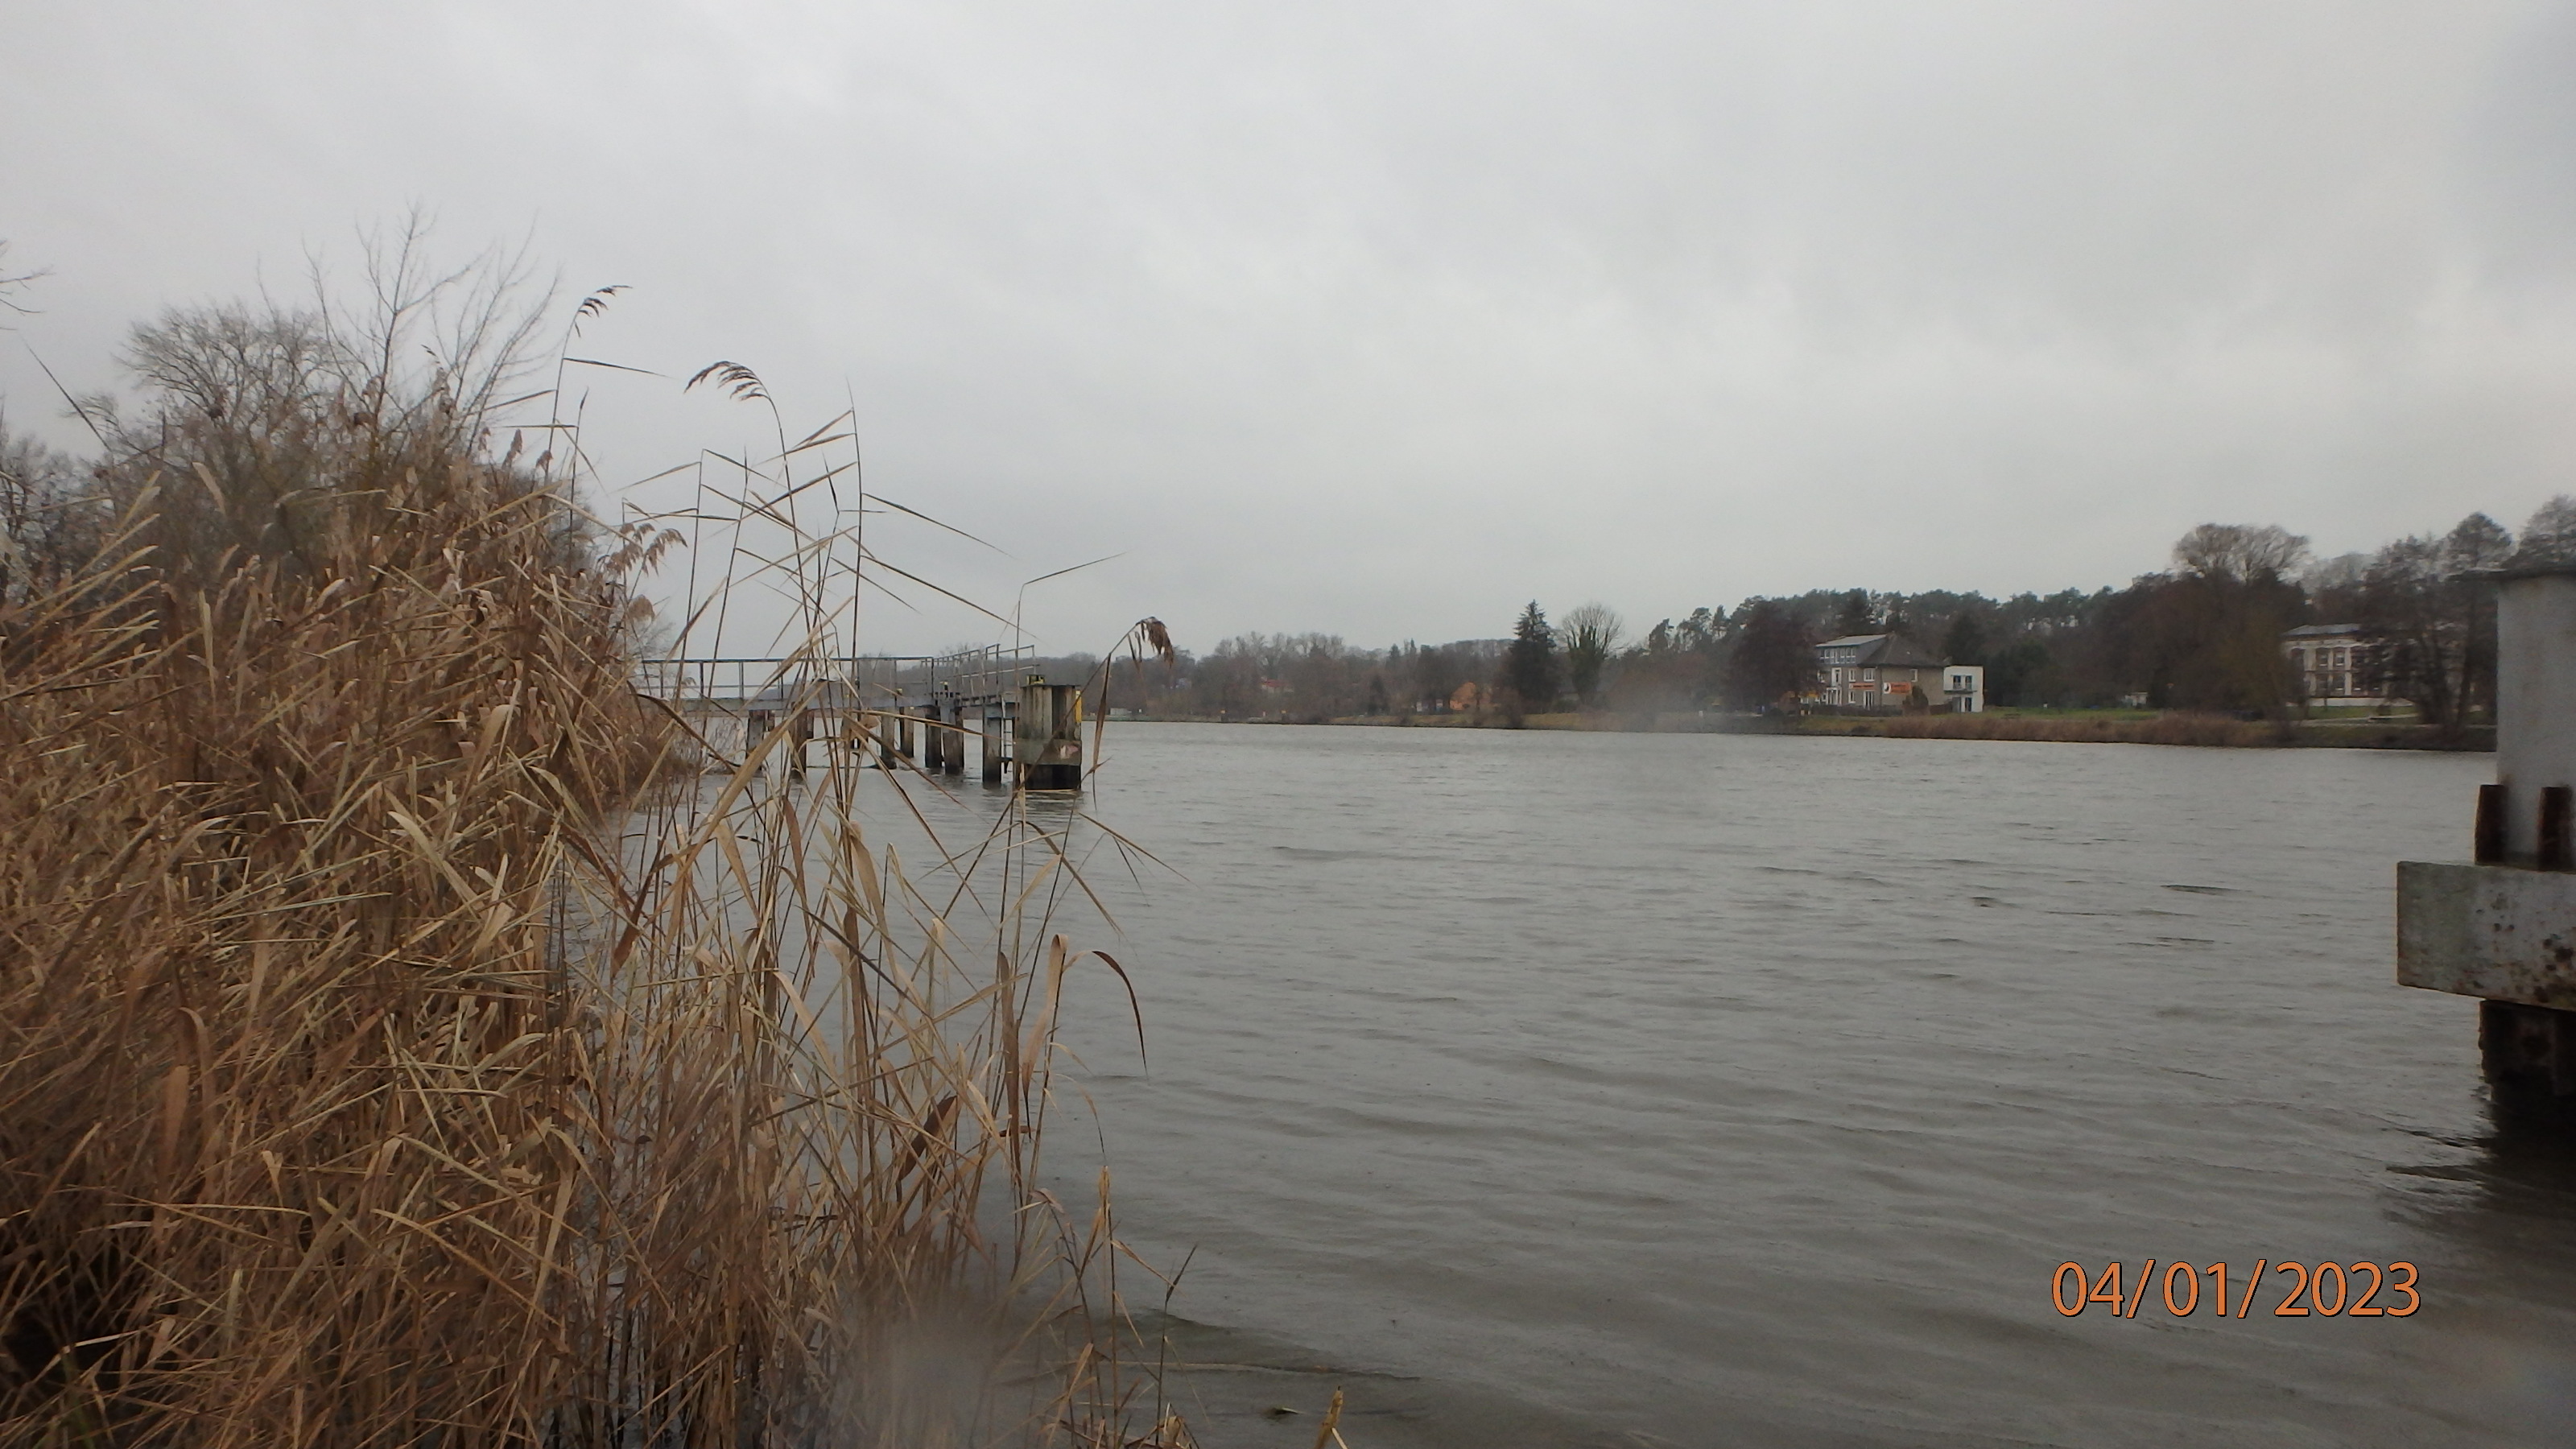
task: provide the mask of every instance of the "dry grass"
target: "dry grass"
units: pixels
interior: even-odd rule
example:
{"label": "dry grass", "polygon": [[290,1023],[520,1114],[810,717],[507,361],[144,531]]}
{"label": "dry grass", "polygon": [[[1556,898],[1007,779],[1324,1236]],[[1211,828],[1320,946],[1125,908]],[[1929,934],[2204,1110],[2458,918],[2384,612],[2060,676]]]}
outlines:
{"label": "dry grass", "polygon": [[[632,692],[629,577],[670,535],[585,528],[555,475],[480,453],[472,408],[392,408],[346,390],[293,400],[295,455],[240,436],[262,494],[182,437],[126,459],[114,547],[0,606],[0,1439],[10,1445],[560,1445],[1178,1443],[1186,1437],[1096,1325],[1117,1312],[1107,1205],[1058,1206],[1038,1186],[1056,994],[1077,957],[1057,917],[1080,894],[1052,825],[1013,805],[991,835],[910,872],[862,828],[860,792],[900,784],[839,749],[809,772],[779,769],[780,737],[712,776],[684,720]],[[861,565],[852,540],[791,527],[799,474],[744,469],[739,498],[795,535],[783,565],[804,590],[808,698]],[[234,524],[253,535],[292,514],[292,551],[205,545]]]}

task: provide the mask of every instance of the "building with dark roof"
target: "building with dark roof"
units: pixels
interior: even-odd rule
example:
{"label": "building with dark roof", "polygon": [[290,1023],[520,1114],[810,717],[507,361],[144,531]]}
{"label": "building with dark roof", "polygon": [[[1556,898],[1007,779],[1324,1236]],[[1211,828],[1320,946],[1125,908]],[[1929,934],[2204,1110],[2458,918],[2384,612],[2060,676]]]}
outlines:
{"label": "building with dark roof", "polygon": [[1954,712],[1981,712],[1984,707],[1983,666],[1950,664],[1936,658],[1899,634],[1873,634],[1840,637],[1816,646],[1816,702],[1831,708],[1895,712],[1911,707]]}

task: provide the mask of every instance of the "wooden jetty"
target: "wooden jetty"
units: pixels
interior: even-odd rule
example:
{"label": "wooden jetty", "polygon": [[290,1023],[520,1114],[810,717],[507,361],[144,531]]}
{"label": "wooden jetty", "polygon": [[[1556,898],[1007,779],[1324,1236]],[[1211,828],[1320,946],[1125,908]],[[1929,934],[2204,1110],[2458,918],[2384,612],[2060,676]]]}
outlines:
{"label": "wooden jetty", "polygon": [[860,766],[962,776],[970,751],[978,755],[982,781],[1032,791],[1078,791],[1083,783],[1083,687],[1052,683],[1030,669],[1031,649],[995,647],[942,655],[735,657],[652,660],[640,665],[634,687],[682,715],[707,746],[710,770],[730,770],[753,756],[779,761],[792,777],[815,765],[815,751],[847,751]]}

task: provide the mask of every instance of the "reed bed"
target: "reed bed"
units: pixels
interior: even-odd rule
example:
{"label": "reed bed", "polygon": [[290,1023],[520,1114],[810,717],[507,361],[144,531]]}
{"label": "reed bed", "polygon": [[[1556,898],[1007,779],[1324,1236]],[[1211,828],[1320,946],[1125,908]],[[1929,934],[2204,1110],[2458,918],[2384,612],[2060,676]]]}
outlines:
{"label": "reed bed", "polygon": [[1892,716],[1854,729],[1898,738],[1925,738],[2247,747],[2290,743],[2292,728],[2281,723],[2184,712],[2169,712],[2149,718],[2100,719],[1986,714],[1936,714]]}
{"label": "reed bed", "polygon": [[[0,608],[0,1443],[19,1445],[546,1446],[1184,1444],[1116,1330],[1119,1255],[1106,1202],[1057,1203],[1038,1179],[1058,993],[1085,961],[1065,922],[1084,894],[1064,847],[1076,818],[1040,819],[1015,798],[988,833],[910,868],[865,829],[862,793],[900,802],[930,788],[840,747],[805,769],[781,734],[732,746],[633,686],[642,613],[633,579],[690,533],[734,558],[692,602],[693,629],[746,574],[786,581],[804,637],[778,687],[818,704],[829,656],[848,650],[872,554],[837,526],[863,499],[801,527],[797,500],[848,487],[829,429],[734,469],[690,518],[601,526],[573,503],[575,434],[557,423],[537,459],[493,445],[494,387],[391,373],[395,348],[287,318],[310,353],[287,359],[240,327],[218,404],[182,385],[112,445],[90,494],[95,547],[71,565],[20,573]],[[758,380],[739,368],[714,380],[762,403]]]}

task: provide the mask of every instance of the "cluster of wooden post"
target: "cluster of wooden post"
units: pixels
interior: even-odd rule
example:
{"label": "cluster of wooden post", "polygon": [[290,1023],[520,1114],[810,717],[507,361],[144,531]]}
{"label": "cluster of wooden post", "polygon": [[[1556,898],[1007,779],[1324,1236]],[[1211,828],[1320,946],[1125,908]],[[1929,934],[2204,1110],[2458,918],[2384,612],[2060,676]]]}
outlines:
{"label": "cluster of wooden post", "polygon": [[[947,694],[928,703],[848,712],[840,739],[872,754],[879,768],[898,768],[897,760],[918,760],[925,774],[962,775],[971,739],[979,745],[981,779],[991,785],[1010,777],[1023,790],[1080,790],[1084,771],[1082,749],[1083,700],[1080,686],[1052,685],[1033,677],[1012,695],[970,700]],[[784,756],[790,775],[801,775],[823,711],[807,708],[789,712]],[[755,751],[779,725],[779,710],[753,708],[744,714],[744,750]]]}
{"label": "cluster of wooden post", "polygon": [[927,773],[955,775],[963,774],[971,740],[979,746],[981,777],[986,784],[1003,781],[1009,759],[1010,733],[1008,725],[1012,712],[1004,702],[985,700],[966,701],[950,695],[908,711],[922,719],[923,739],[922,764]]}

